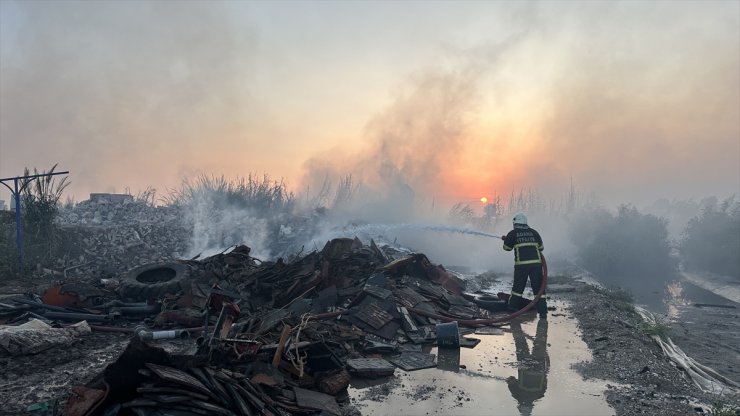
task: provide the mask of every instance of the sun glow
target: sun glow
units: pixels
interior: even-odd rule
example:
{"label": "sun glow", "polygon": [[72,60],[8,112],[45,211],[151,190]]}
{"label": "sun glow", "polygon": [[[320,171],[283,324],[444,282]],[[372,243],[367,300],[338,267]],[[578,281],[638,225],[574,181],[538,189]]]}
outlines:
{"label": "sun glow", "polygon": [[481,203],[485,203],[484,204],[488,202],[488,201],[487,197],[481,197],[480,200]]}

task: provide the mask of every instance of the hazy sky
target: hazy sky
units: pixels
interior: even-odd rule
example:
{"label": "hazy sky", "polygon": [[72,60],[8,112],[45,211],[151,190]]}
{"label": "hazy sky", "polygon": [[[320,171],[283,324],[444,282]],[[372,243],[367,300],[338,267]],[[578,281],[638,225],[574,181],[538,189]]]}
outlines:
{"label": "hazy sky", "polygon": [[80,201],[90,192],[141,190],[150,185],[163,192],[200,173],[232,176],[267,173],[299,191],[324,176],[353,174],[368,185],[408,184],[419,195],[455,200],[471,200],[524,187],[554,197],[567,190],[571,177],[582,192],[595,192],[607,203],[740,193],[740,1],[531,2],[284,2],[0,1],[0,177],[20,175],[25,166],[46,169],[55,163],[72,172],[70,194]]}

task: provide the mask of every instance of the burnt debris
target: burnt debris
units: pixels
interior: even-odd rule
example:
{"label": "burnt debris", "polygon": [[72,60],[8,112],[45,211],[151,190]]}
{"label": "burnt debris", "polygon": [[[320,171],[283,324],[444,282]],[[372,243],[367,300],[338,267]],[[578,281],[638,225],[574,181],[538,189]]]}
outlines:
{"label": "burnt debris", "polygon": [[[408,371],[437,366],[436,357],[428,352],[437,341],[438,328],[445,330],[440,346],[474,347],[478,340],[459,336],[473,332],[478,323],[490,323],[491,313],[466,298],[463,281],[420,253],[410,254],[349,238],[329,240],[323,249],[287,260],[263,262],[252,257],[250,247],[243,246],[200,260],[173,261],[140,266],[119,278],[116,290],[102,284],[62,283],[49,287],[42,296],[26,296],[4,299],[0,306],[0,321],[6,329],[34,319],[45,324],[32,326],[40,331],[70,327],[83,320],[92,331],[131,333],[129,345],[120,357],[95,378],[70,390],[65,413],[72,416],[91,415],[242,415],[341,414],[340,406],[348,403],[347,388],[351,378],[381,378],[394,374],[397,368]],[[21,354],[37,350],[16,340],[10,353]],[[63,340],[70,345],[86,332],[77,330]],[[61,343],[46,343],[41,348],[53,348]],[[164,348],[171,342],[180,348]]]}

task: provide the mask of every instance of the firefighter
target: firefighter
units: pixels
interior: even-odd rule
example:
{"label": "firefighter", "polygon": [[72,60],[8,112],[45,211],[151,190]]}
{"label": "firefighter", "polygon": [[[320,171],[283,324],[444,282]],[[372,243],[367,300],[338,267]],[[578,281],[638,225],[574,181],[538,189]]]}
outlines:
{"label": "firefighter", "polygon": [[[515,256],[514,279],[508,306],[510,310],[518,310],[524,307],[522,300],[524,289],[529,278],[532,290],[535,295],[539,292],[543,279],[542,258],[541,253],[544,249],[542,238],[537,231],[529,227],[526,216],[519,211],[513,218],[513,230],[503,237],[503,249],[507,251],[514,251]],[[536,306],[540,318],[546,318],[547,312],[546,296],[544,291]]]}

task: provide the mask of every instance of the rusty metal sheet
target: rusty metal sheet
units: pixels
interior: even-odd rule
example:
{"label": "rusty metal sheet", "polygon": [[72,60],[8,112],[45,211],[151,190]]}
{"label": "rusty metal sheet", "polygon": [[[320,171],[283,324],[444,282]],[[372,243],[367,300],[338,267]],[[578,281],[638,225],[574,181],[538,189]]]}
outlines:
{"label": "rusty metal sheet", "polygon": [[65,283],[67,284],[56,285],[48,288],[41,297],[43,304],[67,307],[92,308],[102,303],[102,297],[106,294],[99,289],[91,285],[82,283]]}
{"label": "rusty metal sheet", "polygon": [[380,299],[385,299],[389,298],[392,294],[393,293],[389,290],[381,287],[373,286],[365,286],[364,291],[364,292],[374,296]]}
{"label": "rusty metal sheet", "polygon": [[456,276],[446,271],[442,266],[438,265],[428,272],[432,277],[430,280],[440,285],[449,291],[457,295],[460,295],[464,286],[463,280]]}
{"label": "rusty metal sheet", "polygon": [[413,371],[428,368],[436,367],[435,355],[421,352],[406,352],[397,357],[391,358],[387,361],[389,361],[405,371]]}
{"label": "rusty metal sheet", "polygon": [[370,303],[360,308],[355,314],[356,317],[371,326],[376,330],[381,328],[394,318],[387,312],[382,309],[375,303]]}
{"label": "rusty metal sheet", "polygon": [[72,393],[67,402],[65,409],[65,414],[72,416],[82,416],[86,415],[99,404],[106,395],[104,390],[93,389],[81,386],[76,386],[71,388]]}
{"label": "rusty metal sheet", "polygon": [[326,412],[332,415],[339,416],[341,415],[341,411],[334,397],[330,395],[323,393],[296,387],[292,387],[296,398],[296,403],[298,407],[306,409],[321,410],[322,412]]}
{"label": "rusty metal sheet", "polygon": [[401,303],[404,307],[410,308],[414,307],[419,303],[427,301],[427,298],[420,294],[415,290],[409,287],[406,287],[394,290],[393,293],[397,301]]}
{"label": "rusty metal sheet", "polygon": [[430,298],[437,299],[444,299],[445,290],[440,286],[427,281],[409,276],[404,276],[401,280],[403,284],[411,287],[418,292],[420,292]]}
{"label": "rusty metal sheet", "polygon": [[318,381],[319,389],[324,393],[332,395],[336,395],[348,387],[351,377],[349,373],[345,370],[340,370],[340,371],[327,375],[323,375]]}
{"label": "rusty metal sheet", "polygon": [[270,386],[275,386],[278,384],[273,377],[263,373],[257,373],[252,376],[250,380],[253,383],[258,384],[262,384]]}

